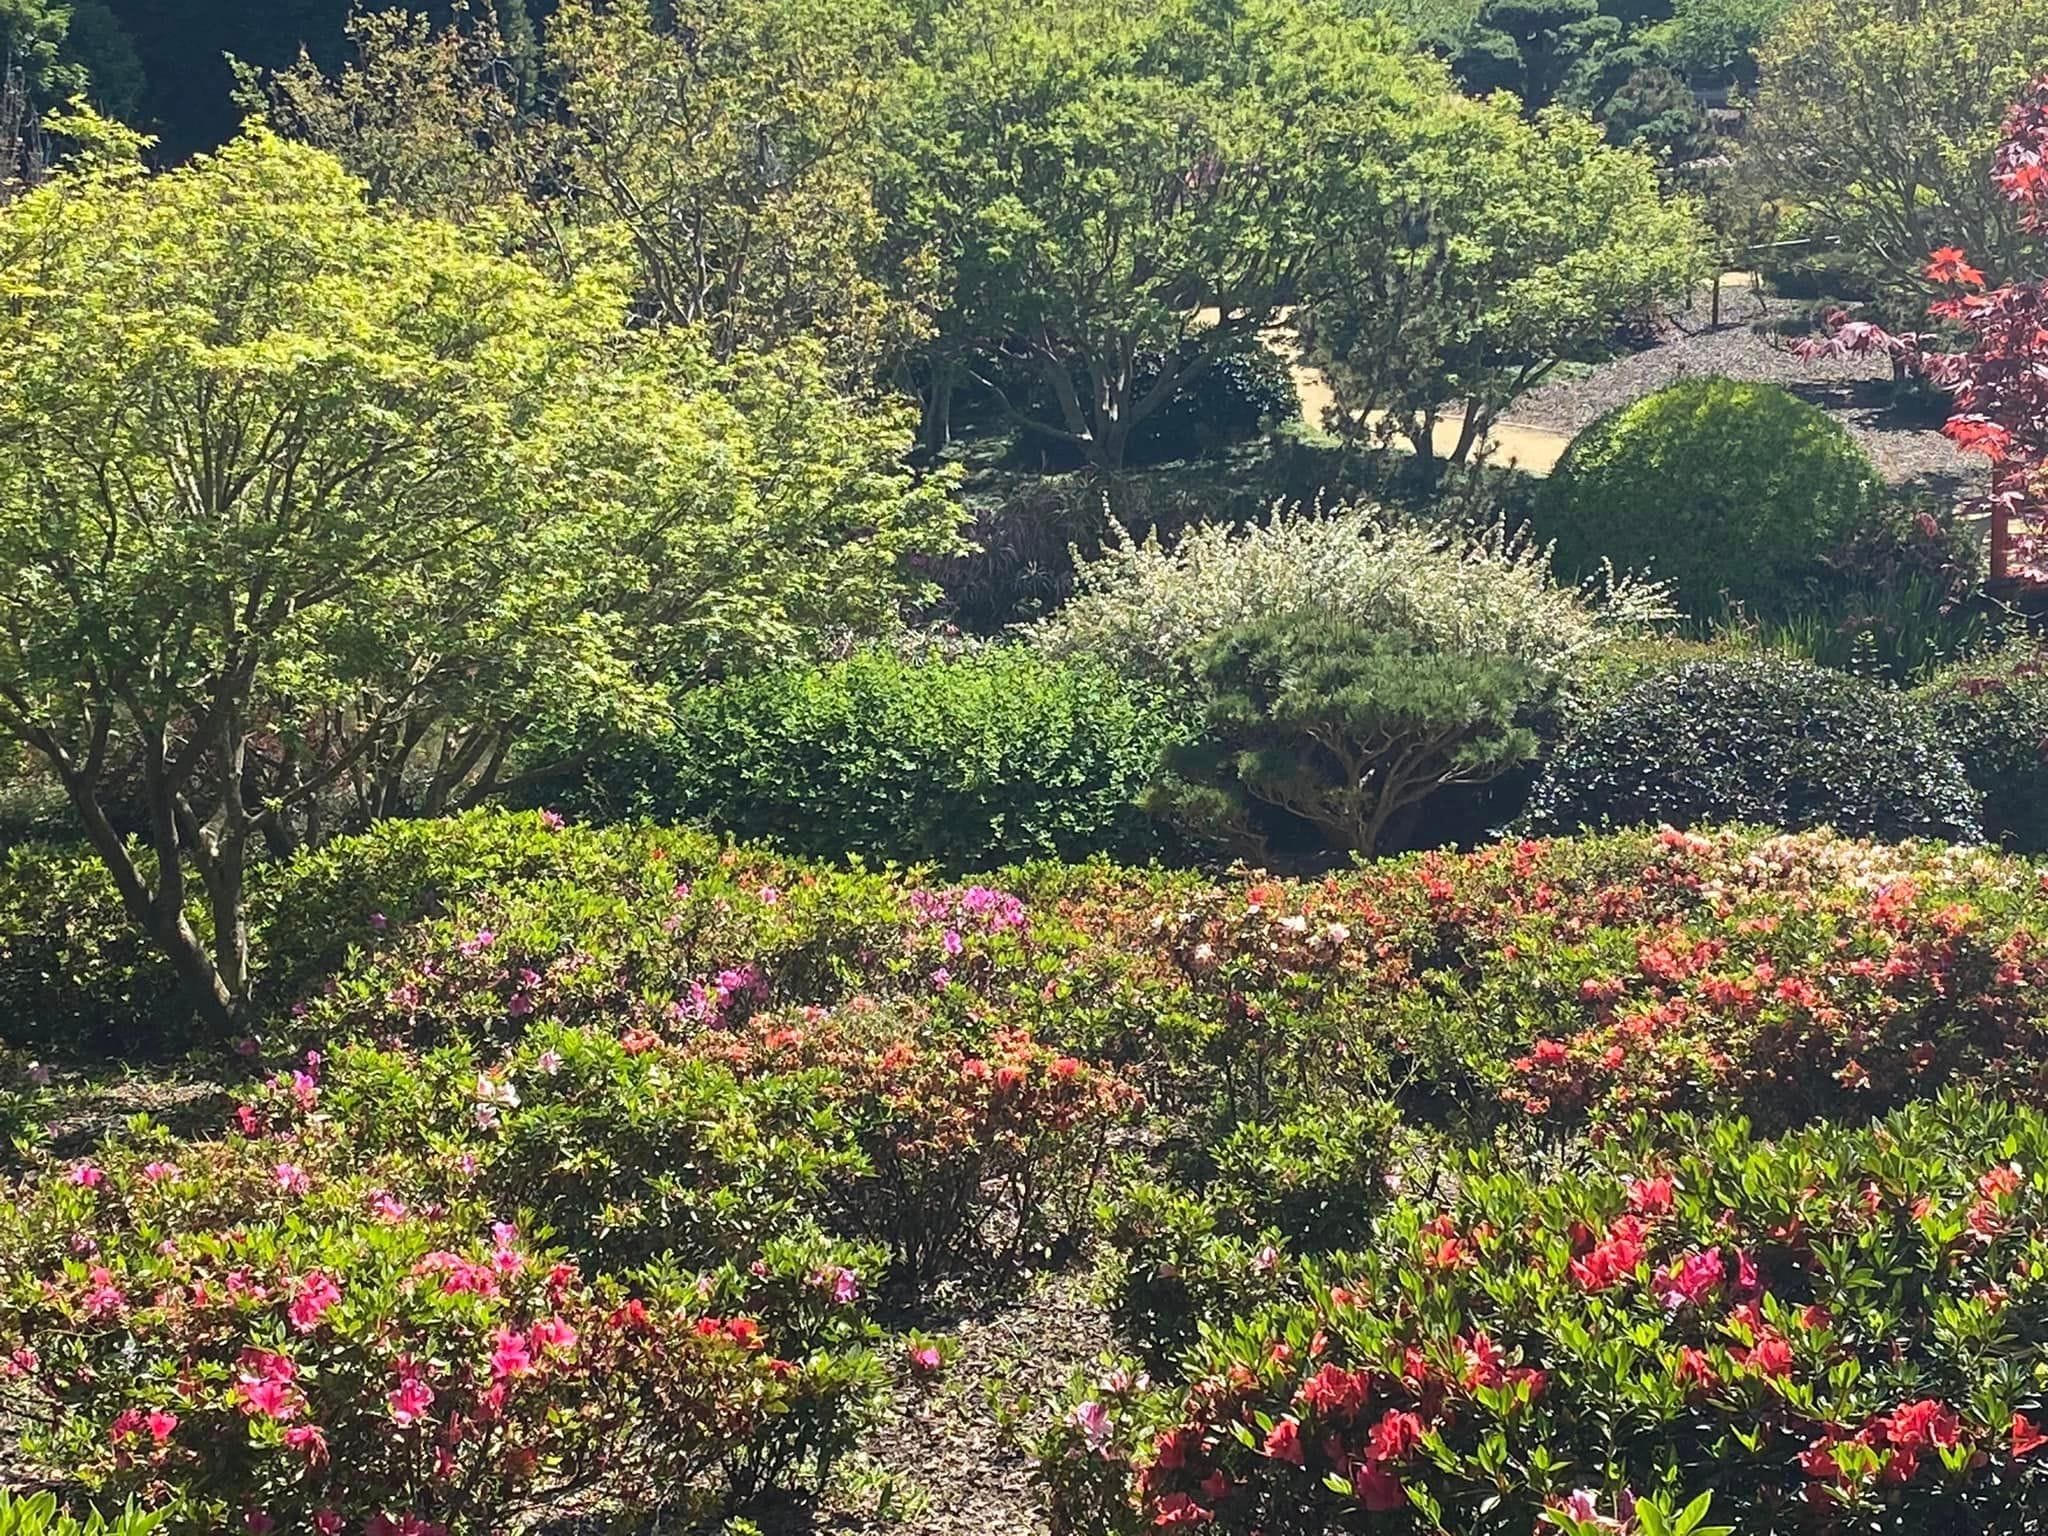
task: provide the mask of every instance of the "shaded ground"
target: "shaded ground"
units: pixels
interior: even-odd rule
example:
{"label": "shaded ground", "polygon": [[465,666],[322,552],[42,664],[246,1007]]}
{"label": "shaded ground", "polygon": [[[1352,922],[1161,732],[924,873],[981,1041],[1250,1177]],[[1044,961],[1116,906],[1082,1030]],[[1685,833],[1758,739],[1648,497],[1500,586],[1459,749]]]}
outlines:
{"label": "shaded ground", "polygon": [[892,1403],[856,1465],[839,1474],[840,1486],[810,1522],[813,1532],[861,1536],[1022,1536],[1047,1530],[1042,1504],[1031,1483],[1032,1448],[1071,1376],[1113,1345],[1107,1316],[1092,1298],[1089,1275],[1075,1272],[1043,1277],[1028,1294],[991,1305],[932,1330],[951,1338],[956,1352],[942,1376],[930,1382],[900,1381]]}

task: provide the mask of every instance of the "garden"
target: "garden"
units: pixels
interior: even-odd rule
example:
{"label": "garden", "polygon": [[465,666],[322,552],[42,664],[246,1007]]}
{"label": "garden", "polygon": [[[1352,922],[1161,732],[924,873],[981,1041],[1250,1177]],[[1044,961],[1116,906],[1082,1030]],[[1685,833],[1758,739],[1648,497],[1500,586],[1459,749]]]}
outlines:
{"label": "garden", "polygon": [[[1386,10],[1297,0],[1015,0],[974,11],[888,0],[574,0],[229,22],[212,3],[43,5],[0,7],[0,1093],[0,1536],[593,1536],[599,1532],[1325,1536],[2024,1536],[2048,1525],[2048,10],[1917,0],[1418,0]],[[1494,451],[1531,422],[1569,439],[1539,475]]]}

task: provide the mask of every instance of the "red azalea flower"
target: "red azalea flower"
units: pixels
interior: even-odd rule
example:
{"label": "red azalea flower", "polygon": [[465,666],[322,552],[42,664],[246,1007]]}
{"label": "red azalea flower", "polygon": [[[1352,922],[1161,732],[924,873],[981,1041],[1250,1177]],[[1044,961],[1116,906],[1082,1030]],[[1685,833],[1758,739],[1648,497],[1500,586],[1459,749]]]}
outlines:
{"label": "red azalea flower", "polygon": [[2035,1426],[2024,1414],[2015,1412],[2011,1424],[2011,1453],[2016,1458],[2024,1457],[2048,1442],[2048,1436]]}
{"label": "red azalea flower", "polygon": [[1301,1445],[1298,1422],[1291,1418],[1283,1418],[1274,1425],[1265,1438],[1261,1453],[1272,1459],[1286,1462],[1298,1467],[1306,1465]]}

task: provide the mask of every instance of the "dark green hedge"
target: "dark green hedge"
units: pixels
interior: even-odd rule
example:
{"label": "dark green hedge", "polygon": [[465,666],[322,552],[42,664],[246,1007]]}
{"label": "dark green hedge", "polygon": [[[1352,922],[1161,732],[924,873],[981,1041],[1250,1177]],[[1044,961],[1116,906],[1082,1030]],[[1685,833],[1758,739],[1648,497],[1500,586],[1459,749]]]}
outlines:
{"label": "dark green hedge", "polygon": [[1797,661],[1759,655],[1748,659],[1689,662],[1642,680],[1578,721],[1552,757],[1524,815],[1530,829],[1549,832],[1607,825],[1743,822],[1796,830],[1829,824],[1841,832],[1890,838],[1921,835],[1966,840],[1982,837],[1981,801],[1932,713],[1896,689]]}

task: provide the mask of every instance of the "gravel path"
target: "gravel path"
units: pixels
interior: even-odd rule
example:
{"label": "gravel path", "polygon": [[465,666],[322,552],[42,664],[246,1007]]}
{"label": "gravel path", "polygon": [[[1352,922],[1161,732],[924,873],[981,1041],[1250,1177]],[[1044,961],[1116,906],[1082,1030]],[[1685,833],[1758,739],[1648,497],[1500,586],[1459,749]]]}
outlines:
{"label": "gravel path", "polygon": [[1986,476],[1983,461],[1960,453],[1933,425],[1902,416],[1885,405],[1891,369],[1882,358],[1804,361],[1790,352],[1790,337],[1776,333],[1772,326],[1806,314],[1809,305],[1765,298],[1745,288],[1724,288],[1723,327],[1710,330],[1705,302],[1675,316],[1659,344],[1600,365],[1583,378],[1554,380],[1528,393],[1507,415],[1506,422],[1572,435],[1608,411],[1682,378],[1713,375],[1779,384],[1837,415],[1890,482],[1950,498],[1980,489]]}

